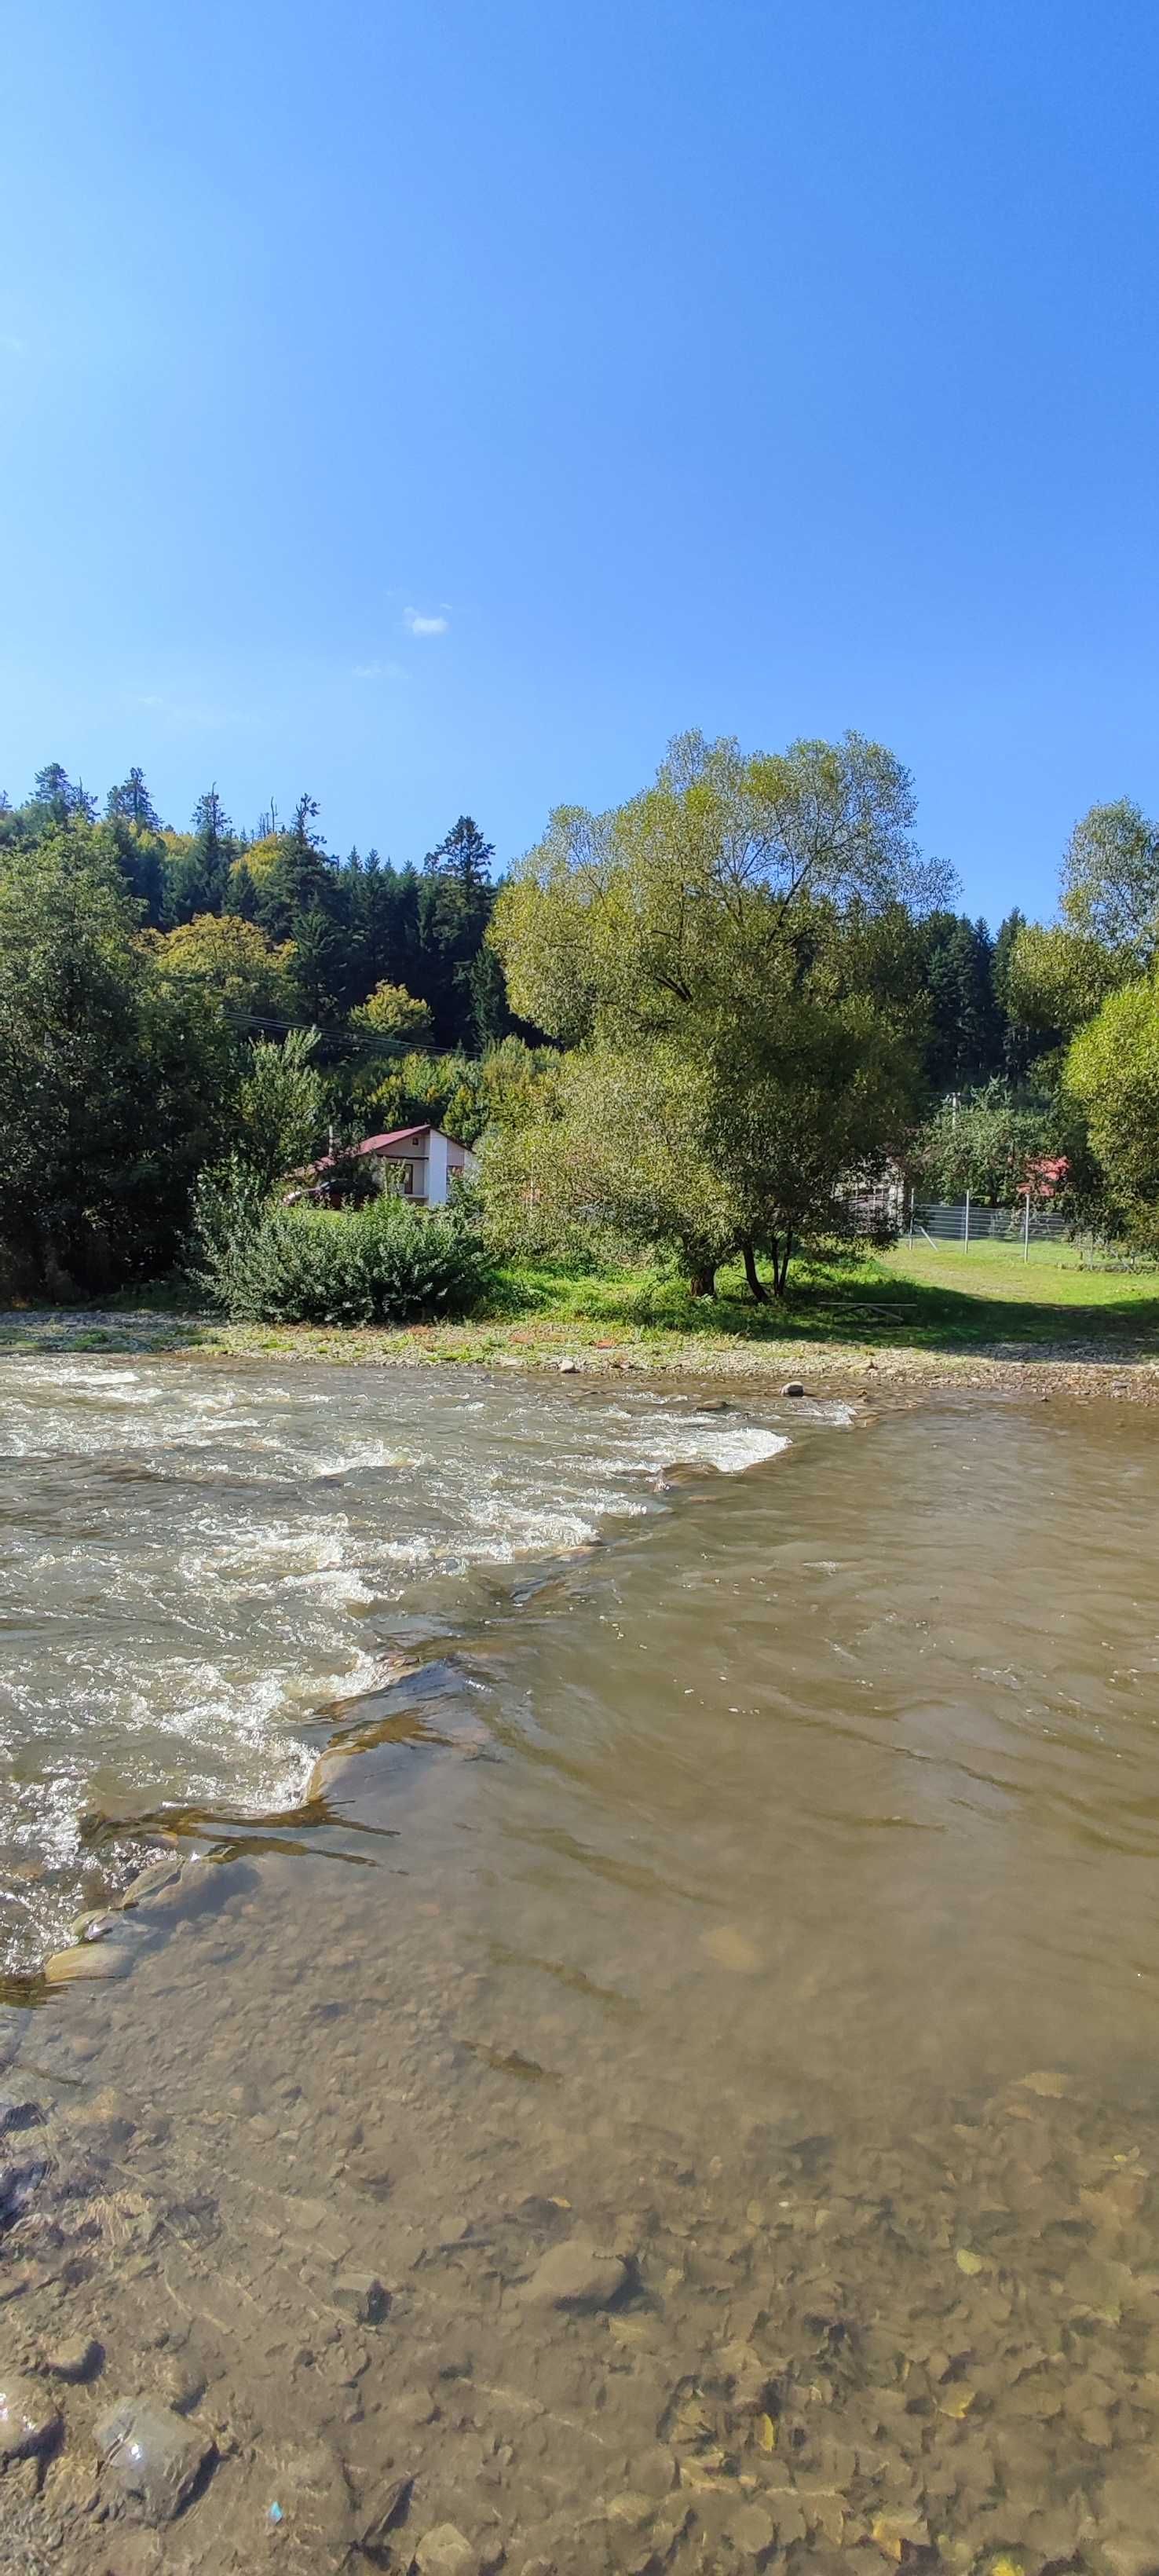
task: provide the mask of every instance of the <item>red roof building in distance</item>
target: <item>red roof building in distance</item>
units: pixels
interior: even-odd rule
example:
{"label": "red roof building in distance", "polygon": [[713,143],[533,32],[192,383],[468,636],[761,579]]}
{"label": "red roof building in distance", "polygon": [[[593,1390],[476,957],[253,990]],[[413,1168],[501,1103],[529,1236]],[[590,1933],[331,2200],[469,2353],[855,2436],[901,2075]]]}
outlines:
{"label": "red roof building in distance", "polygon": [[456,1174],[467,1176],[478,1170],[476,1158],[463,1144],[427,1122],[367,1137],[342,1153],[328,1153],[313,1166],[314,1180],[325,1185],[325,1175],[359,1158],[402,1168],[402,1196],[417,1205],[441,1206],[447,1203],[451,1181]]}

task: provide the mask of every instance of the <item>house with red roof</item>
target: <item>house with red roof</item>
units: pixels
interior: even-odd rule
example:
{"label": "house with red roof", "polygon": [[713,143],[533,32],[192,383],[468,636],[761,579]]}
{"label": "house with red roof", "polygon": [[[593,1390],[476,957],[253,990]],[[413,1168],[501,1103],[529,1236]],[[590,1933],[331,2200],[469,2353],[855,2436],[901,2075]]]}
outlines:
{"label": "house with red roof", "polygon": [[401,1173],[401,1195],[416,1205],[434,1207],[446,1205],[453,1176],[471,1177],[478,1171],[478,1161],[469,1148],[431,1124],[422,1124],[370,1136],[341,1155],[331,1153],[320,1159],[314,1167],[315,1185],[325,1195],[328,1173],[362,1159],[382,1167],[397,1188],[396,1174]]}

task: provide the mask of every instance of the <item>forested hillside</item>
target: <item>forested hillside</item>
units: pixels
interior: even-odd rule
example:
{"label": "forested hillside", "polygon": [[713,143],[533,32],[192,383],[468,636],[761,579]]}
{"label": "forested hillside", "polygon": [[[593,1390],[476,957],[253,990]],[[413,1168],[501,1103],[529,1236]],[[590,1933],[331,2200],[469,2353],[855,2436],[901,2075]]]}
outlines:
{"label": "forested hillside", "polygon": [[[215,784],[200,797],[186,830],[162,821],[140,767],[109,789],[103,805],[56,762],[42,768],[22,805],[0,794],[0,848],[30,849],[59,827],[89,826],[94,847],[111,855],[146,928],[158,935],[158,953],[176,968],[211,978],[235,1018],[316,1024],[333,1040],[382,982],[402,989],[424,1008],[401,1033],[475,1056],[516,1029],[532,1034],[510,1011],[500,961],[484,941],[499,885],[494,850],[472,818],[461,815],[434,849],[419,858],[383,858],[374,842],[341,858],[328,851],[317,803],[304,793],[284,821],[271,809],[247,829],[235,827]],[[1037,1042],[1008,1014],[1007,981],[1010,952],[1024,916],[1014,909],[993,935],[985,922],[937,909],[922,923],[918,968],[929,1006],[924,1071],[936,1093],[1022,1072]],[[380,1009],[376,1024],[391,1036],[396,1026]],[[239,922],[261,937],[237,932]]]}
{"label": "forested hillside", "polygon": [[219,953],[211,933],[191,937],[195,924],[221,920],[249,924],[260,937],[235,941],[232,1007],[271,1017],[335,1026],[383,980],[400,985],[427,1006],[432,1043],[478,1050],[509,1031],[502,982],[482,945],[493,899],[492,849],[470,817],[460,817],[436,848],[415,863],[394,865],[373,847],[338,860],[327,851],[315,800],[303,793],[284,822],[271,810],[250,830],[236,830],[215,785],[199,798],[188,829],[178,831],[160,818],[139,767],[109,790],[99,820],[96,799],[54,762],[39,772],[26,803],[0,811],[0,843],[13,851],[34,847],[53,829],[89,827],[95,848],[113,858],[146,928],[174,942],[170,955],[194,973]]}

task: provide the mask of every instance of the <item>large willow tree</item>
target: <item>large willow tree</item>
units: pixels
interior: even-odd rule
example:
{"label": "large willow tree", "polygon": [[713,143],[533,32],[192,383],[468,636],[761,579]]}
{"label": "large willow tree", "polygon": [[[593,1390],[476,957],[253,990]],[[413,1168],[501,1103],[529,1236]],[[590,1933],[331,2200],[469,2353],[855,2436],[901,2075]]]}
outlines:
{"label": "large willow tree", "polygon": [[890,752],[853,734],[837,744],[798,742],[781,754],[744,754],[736,743],[686,735],[673,743],[652,788],[603,816],[563,808],[499,897],[492,930],[514,1008],[570,1049],[551,1115],[503,1139],[488,1159],[487,1190],[500,1215],[533,1208],[539,1227],[593,1217],[632,1240],[677,1252],[694,1287],[710,1292],[719,1260],[740,1252],[754,1293],[764,1293],[756,1259],[766,1255],[780,1291],[794,1244],[840,1228],[850,1176],[880,1165],[912,1115],[916,1077],[913,918],[947,893],[945,872],[921,858],[913,839],[914,801],[910,776]]}

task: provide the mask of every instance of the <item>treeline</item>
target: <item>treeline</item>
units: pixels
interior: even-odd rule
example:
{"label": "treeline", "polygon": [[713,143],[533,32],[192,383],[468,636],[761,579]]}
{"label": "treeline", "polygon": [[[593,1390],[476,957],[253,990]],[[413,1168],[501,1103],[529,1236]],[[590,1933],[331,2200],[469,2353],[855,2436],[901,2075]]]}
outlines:
{"label": "treeline", "polygon": [[[511,1031],[501,974],[484,941],[495,894],[492,848],[471,817],[461,817],[420,863],[395,866],[372,849],[337,859],[326,849],[315,800],[303,793],[284,824],[271,811],[249,832],[235,830],[215,785],[199,797],[188,831],[161,822],[140,767],[109,791],[99,821],[96,800],[57,763],[40,770],[25,804],[0,810],[0,845],[17,854],[62,829],[88,832],[91,847],[112,859],[145,928],[173,943],[171,955],[191,972],[232,969],[229,1006],[262,1017],[302,1020],[333,1030],[384,981],[401,987],[425,1007],[424,1028],[434,1046],[479,1051]],[[190,936],[198,923],[246,924],[256,936],[233,937],[232,946]]]}
{"label": "treeline", "polygon": [[[472,818],[462,816],[420,861],[397,865],[372,847],[336,858],[327,850],[315,800],[303,794],[283,824],[272,809],[250,831],[235,829],[215,785],[203,792],[185,832],[161,821],[140,767],[108,791],[99,821],[97,800],[54,762],[38,772],[29,799],[15,808],[0,794],[0,849],[32,848],[50,831],[81,827],[112,858],[145,928],[158,935],[173,969],[208,976],[232,1013],[253,1020],[318,1025],[331,1048],[349,1020],[385,984],[422,1007],[382,1002],[352,1032],[364,1042],[376,1030],[475,1058],[513,1032],[532,1038],[537,1032],[511,1010],[501,960],[486,935],[503,878],[494,873],[494,850]],[[986,923],[939,907],[921,925],[912,963],[925,1001],[922,1068],[932,1092],[968,1088],[995,1076],[1022,1079],[1044,1041],[1011,1014],[1008,965],[1024,915],[1013,909],[994,934]],[[445,1082],[432,1097],[446,1106]],[[241,922],[259,936],[238,934]]]}
{"label": "treeline", "polygon": [[[897,1162],[930,1187],[1013,1193],[1051,1155],[1061,1201],[1081,1220],[1159,1242],[1159,1016],[1156,1001],[1159,835],[1133,805],[1092,808],[1065,854],[1058,922],[1043,929],[1013,911],[995,933],[952,910],[952,878],[916,845],[912,780],[890,752],[854,734],[769,755],[690,735],[675,741],[653,784],[609,814],[560,809],[535,850],[500,875],[477,823],[463,816],[418,864],[328,852],[313,798],[236,831],[214,786],[199,799],[187,832],[161,822],[139,768],[97,802],[53,764],[21,806],[0,799],[0,1276],[10,1293],[95,1291],[162,1272],[186,1257],[192,1203],[254,1211],[327,1145],[429,1117],[481,1150],[483,1223],[493,1249],[581,1257],[647,1250],[709,1292],[721,1262],[742,1259],[753,1295],[782,1290],[793,1251],[826,1252],[849,1238],[852,1183]],[[377,1275],[397,1277],[399,1234],[366,1232]],[[239,1278],[249,1258],[217,1225],[221,1261]],[[309,1266],[329,1259],[326,1225],[309,1236]],[[274,1228],[278,1261],[307,1237]]]}

